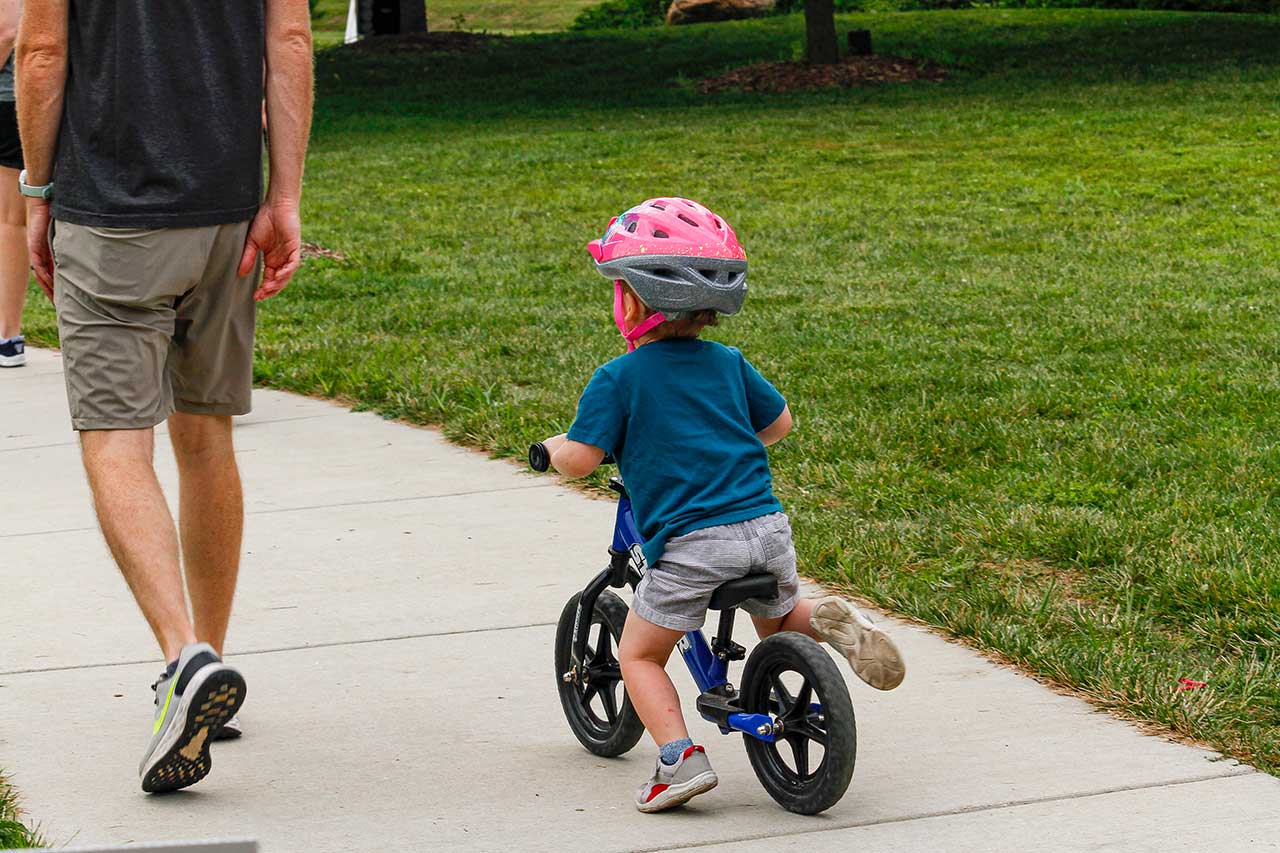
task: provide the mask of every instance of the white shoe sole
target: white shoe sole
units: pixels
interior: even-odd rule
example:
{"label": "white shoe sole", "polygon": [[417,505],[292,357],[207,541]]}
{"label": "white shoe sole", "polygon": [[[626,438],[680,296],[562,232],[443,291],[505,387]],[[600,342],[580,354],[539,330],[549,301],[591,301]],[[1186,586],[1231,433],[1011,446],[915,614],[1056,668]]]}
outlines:
{"label": "white shoe sole", "polygon": [[846,657],[854,671],[864,682],[879,690],[892,690],[901,684],[905,675],[905,663],[900,652],[890,637],[864,616],[850,603],[838,597],[829,597],[818,601],[811,615],[811,626],[817,635]]}
{"label": "white shoe sole", "polygon": [[652,813],[670,809],[685,803],[694,797],[712,790],[718,785],[718,777],[713,770],[709,770],[680,785],[672,785],[652,800],[643,804],[637,803],[637,809],[643,813]]}
{"label": "white shoe sole", "polygon": [[25,353],[12,356],[0,356],[0,368],[12,368],[23,367],[26,363]]}

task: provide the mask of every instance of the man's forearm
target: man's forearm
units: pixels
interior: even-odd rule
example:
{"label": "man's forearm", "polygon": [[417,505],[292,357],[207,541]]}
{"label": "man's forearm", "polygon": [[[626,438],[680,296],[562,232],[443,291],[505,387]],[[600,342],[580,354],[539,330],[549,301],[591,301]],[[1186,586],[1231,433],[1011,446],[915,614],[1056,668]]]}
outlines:
{"label": "man's forearm", "polygon": [[28,172],[28,183],[35,185],[47,183],[51,179],[62,110],[67,68],[67,0],[28,0],[24,5],[17,40],[15,67],[17,110],[25,165]]}
{"label": "man's forearm", "polygon": [[301,194],[303,166],[310,129],[313,101],[313,58],[309,8],[306,0],[268,0],[266,24],[266,95],[269,171],[268,203],[275,201],[299,202]]}

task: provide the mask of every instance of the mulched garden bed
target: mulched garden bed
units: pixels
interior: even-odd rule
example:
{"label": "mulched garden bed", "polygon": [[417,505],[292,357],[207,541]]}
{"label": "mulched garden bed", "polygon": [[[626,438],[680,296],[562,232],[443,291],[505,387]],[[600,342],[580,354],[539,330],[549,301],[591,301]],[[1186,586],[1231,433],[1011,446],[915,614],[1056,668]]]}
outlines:
{"label": "mulched garden bed", "polygon": [[835,65],[812,65],[802,62],[782,62],[760,63],[734,69],[726,73],[699,81],[698,90],[705,95],[728,91],[781,93],[885,83],[905,83],[923,80],[937,83],[947,78],[946,70],[938,64],[928,60],[920,61],[890,56],[867,55],[848,57]]}
{"label": "mulched garden bed", "polygon": [[505,37],[487,34],[461,31],[442,31],[395,35],[367,36],[347,46],[352,49],[369,52],[385,53],[436,52],[459,53],[474,51]]}

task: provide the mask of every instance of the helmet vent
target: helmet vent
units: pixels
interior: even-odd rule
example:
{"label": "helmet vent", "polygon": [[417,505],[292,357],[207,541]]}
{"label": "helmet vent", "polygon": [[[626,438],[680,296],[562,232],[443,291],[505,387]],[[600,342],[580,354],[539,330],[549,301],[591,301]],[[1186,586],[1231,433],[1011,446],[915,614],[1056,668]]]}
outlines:
{"label": "helmet vent", "polygon": [[712,219],[716,228],[716,229],[720,229],[724,227],[719,219],[719,218],[713,216]]}
{"label": "helmet vent", "polygon": [[625,229],[629,233],[633,233],[637,230],[638,222],[635,220],[631,220],[633,221],[628,222]]}
{"label": "helmet vent", "polygon": [[651,206],[659,210],[664,210],[665,212],[666,207],[664,204],[657,202],[651,202]]}
{"label": "helmet vent", "polygon": [[655,229],[653,232],[653,237],[657,239],[669,239],[670,235],[666,231],[659,229]]}
{"label": "helmet vent", "polygon": [[686,223],[695,227],[700,227],[697,222],[696,222],[683,213],[677,214],[678,218]]}
{"label": "helmet vent", "polygon": [[700,275],[709,280],[715,281],[716,277],[716,270],[705,270],[699,270]]}

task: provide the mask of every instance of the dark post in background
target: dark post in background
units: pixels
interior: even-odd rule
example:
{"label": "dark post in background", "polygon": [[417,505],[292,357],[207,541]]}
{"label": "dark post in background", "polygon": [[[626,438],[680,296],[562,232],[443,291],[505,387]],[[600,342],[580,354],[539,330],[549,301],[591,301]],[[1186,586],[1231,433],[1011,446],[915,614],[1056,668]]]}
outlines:
{"label": "dark post in background", "polygon": [[360,36],[373,35],[392,35],[427,31],[427,21],[425,0],[358,0],[357,7],[358,15],[357,28]]}

